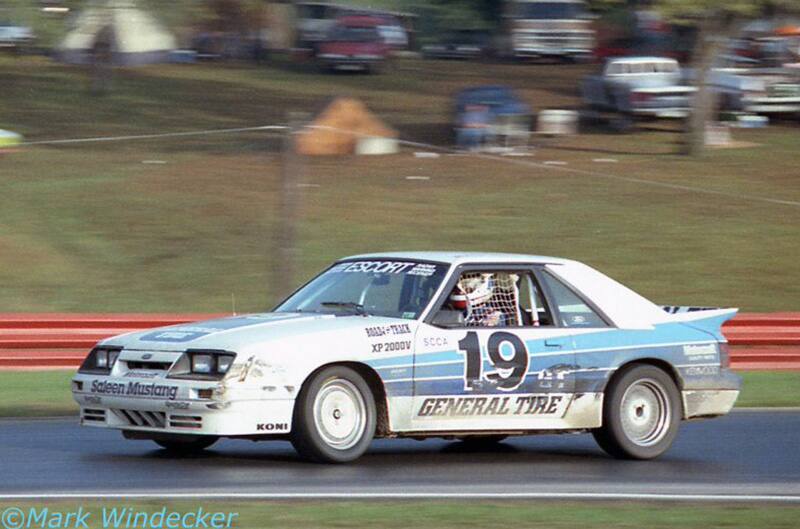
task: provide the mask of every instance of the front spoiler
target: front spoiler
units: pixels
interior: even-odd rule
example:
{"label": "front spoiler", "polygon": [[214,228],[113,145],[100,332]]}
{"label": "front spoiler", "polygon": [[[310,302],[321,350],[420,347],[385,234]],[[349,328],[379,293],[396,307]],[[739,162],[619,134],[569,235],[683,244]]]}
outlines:
{"label": "front spoiler", "polygon": [[[168,434],[186,434],[228,436],[283,434],[290,432],[294,405],[294,396],[277,387],[272,391],[261,391],[257,388],[230,388],[219,382],[172,379],[153,379],[145,381],[176,389],[170,395],[160,396],[113,393],[92,391],[94,382],[119,385],[126,384],[135,384],[138,380],[115,377],[98,377],[90,375],[78,374],[73,380],[73,397],[80,407],[80,424],[86,426]],[[213,390],[211,398],[199,398],[198,390]]]}

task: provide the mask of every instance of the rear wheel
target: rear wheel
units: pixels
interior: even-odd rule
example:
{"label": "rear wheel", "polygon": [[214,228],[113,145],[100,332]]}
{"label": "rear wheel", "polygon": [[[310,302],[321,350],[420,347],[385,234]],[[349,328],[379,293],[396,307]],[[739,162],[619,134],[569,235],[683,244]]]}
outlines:
{"label": "rear wheel", "polygon": [[594,437],[602,449],[614,457],[633,459],[652,459],[664,453],[672,444],[678,432],[681,416],[681,407],[678,389],[670,376],[659,368],[649,365],[637,365],[628,369],[612,382],[605,395],[603,410],[603,426],[593,431]]}
{"label": "rear wheel", "polygon": [[215,436],[181,435],[175,435],[166,437],[158,437],[153,439],[154,442],[169,452],[177,454],[188,454],[201,452],[215,443],[219,438]]}
{"label": "rear wheel", "polygon": [[317,373],[302,389],[295,405],[291,442],[301,456],[319,462],[341,463],[355,460],[366,451],[374,436],[376,425],[376,408],[373,395],[364,379],[353,369],[343,366],[332,366]]}

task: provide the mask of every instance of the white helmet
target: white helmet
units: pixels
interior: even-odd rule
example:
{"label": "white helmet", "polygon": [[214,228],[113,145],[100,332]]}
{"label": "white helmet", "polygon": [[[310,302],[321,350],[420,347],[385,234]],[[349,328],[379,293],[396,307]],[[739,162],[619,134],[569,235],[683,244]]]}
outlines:
{"label": "white helmet", "polygon": [[481,274],[473,276],[462,277],[457,284],[450,296],[450,300],[453,307],[460,310],[472,309],[485,303],[491,299],[493,292],[493,287],[492,274]]}

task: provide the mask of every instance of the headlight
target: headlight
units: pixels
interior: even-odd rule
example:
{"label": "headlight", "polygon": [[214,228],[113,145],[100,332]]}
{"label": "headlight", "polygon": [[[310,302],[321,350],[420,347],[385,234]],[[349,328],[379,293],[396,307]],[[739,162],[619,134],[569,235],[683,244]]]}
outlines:
{"label": "headlight", "polygon": [[99,374],[109,374],[113,368],[118,358],[121,351],[121,347],[95,347],[86,358],[78,371]]}
{"label": "headlight", "polygon": [[105,369],[109,369],[108,355],[108,351],[104,350],[97,350],[96,353],[96,357],[95,364],[97,368]]}
{"label": "headlight", "polygon": [[236,356],[230,355],[218,355],[217,360],[217,371],[223,374],[227,373],[231,366],[235,357]]}
{"label": "headlight", "polygon": [[210,354],[193,354],[192,357],[192,366],[191,368],[192,372],[202,374],[211,374],[213,370],[213,356]]}
{"label": "headlight", "polygon": [[228,351],[220,350],[187,350],[183,356],[174,365],[169,372],[168,377],[175,378],[182,378],[208,380],[212,380],[221,379],[230,369],[236,357],[236,354]]}

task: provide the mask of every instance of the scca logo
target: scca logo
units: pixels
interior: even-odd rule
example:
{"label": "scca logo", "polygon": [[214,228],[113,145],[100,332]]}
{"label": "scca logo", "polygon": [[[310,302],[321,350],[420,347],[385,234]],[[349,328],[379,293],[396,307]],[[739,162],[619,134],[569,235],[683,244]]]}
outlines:
{"label": "scca logo", "polygon": [[277,431],[288,431],[289,428],[287,423],[259,423],[256,427],[257,431],[266,431],[270,432]]}

